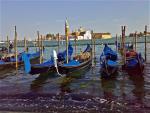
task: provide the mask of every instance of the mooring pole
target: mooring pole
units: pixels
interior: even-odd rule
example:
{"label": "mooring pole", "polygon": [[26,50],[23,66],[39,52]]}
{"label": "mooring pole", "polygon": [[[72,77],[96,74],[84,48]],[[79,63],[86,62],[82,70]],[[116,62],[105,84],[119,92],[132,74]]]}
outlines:
{"label": "mooring pole", "polygon": [[57,36],[58,40],[58,54],[59,52],[60,44],[60,40],[59,36],[60,37],[58,32]]}
{"label": "mooring pole", "polygon": [[43,38],[41,34],[41,44],[39,45],[41,45],[40,49],[41,47],[40,52],[40,63],[44,62],[43,61]]}
{"label": "mooring pole", "polygon": [[69,61],[68,56],[68,46],[69,34],[69,25],[67,19],[66,20],[65,25],[65,29],[66,41],[66,51],[67,55],[66,53],[67,60],[66,58],[66,63],[68,63],[68,59]]}
{"label": "mooring pole", "polygon": [[7,46],[8,54],[10,50],[9,49],[10,43],[9,42],[9,38],[7,34]]}
{"label": "mooring pole", "polygon": [[125,42],[125,38],[126,34],[125,36],[126,28],[126,26],[124,26],[124,39],[123,37],[124,41],[123,40],[124,44],[123,42],[124,46],[124,64],[126,64],[126,51]]}
{"label": "mooring pole", "polygon": [[75,31],[75,40],[74,38],[75,44],[75,57],[77,53],[77,41],[78,33],[79,32]]}
{"label": "mooring pole", "polygon": [[16,71],[18,67],[18,61],[17,48],[17,36],[16,25],[15,28],[15,41],[14,39],[15,45],[15,53],[16,65]]}
{"label": "mooring pole", "polygon": [[116,33],[116,42],[115,40],[116,48],[116,53],[118,50],[118,37]]}
{"label": "mooring pole", "polygon": [[120,51],[122,47],[122,35],[120,35]]}
{"label": "mooring pole", "polygon": [[126,64],[126,55],[125,42],[125,26],[120,27],[122,28],[122,53],[124,65]]}
{"label": "mooring pole", "polygon": [[135,45],[135,50],[136,52],[137,44],[137,31],[135,31],[135,41],[134,39]]}
{"label": "mooring pole", "polygon": [[24,51],[27,52],[27,48],[26,41],[26,37],[24,37]]}
{"label": "mooring pole", "polygon": [[122,35],[120,36],[122,36],[121,41],[121,47],[122,57],[123,55],[123,41],[124,33],[123,26],[121,26],[122,31]]}
{"label": "mooring pole", "polygon": [[39,31],[37,31],[38,38],[38,42],[39,52],[40,50],[40,38]]}
{"label": "mooring pole", "polygon": [[144,30],[145,38],[145,62],[147,62],[147,25],[145,25],[145,32]]}
{"label": "mooring pole", "polygon": [[94,60],[93,62],[94,58],[93,60],[94,56],[94,48],[93,39],[94,41],[93,33],[93,29],[91,32],[91,44],[92,50],[91,54],[92,62],[92,67],[94,67]]}
{"label": "mooring pole", "polygon": [[35,45],[34,45],[36,49],[36,53],[37,51],[37,43],[36,45],[37,42],[35,38]]}
{"label": "mooring pole", "polygon": [[93,32],[92,31],[92,35],[94,42],[94,61],[96,57],[95,58],[96,54],[95,43],[95,36]]}
{"label": "mooring pole", "polygon": [[125,36],[126,26],[124,26],[124,64],[126,64],[126,51],[125,42],[125,38],[126,34]]}

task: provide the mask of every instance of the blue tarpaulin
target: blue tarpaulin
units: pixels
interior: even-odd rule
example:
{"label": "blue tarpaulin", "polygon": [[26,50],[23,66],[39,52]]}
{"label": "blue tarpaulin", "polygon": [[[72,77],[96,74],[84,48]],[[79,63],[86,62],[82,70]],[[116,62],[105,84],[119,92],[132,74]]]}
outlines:
{"label": "blue tarpaulin", "polygon": [[112,67],[117,67],[118,65],[118,63],[114,61],[110,60],[109,61],[108,59],[107,64]]}
{"label": "blue tarpaulin", "polygon": [[[58,53],[57,58],[58,56],[58,61],[61,61],[66,60],[67,53],[66,49],[64,52]],[[72,43],[69,43],[68,48],[68,55],[69,61],[71,58],[72,53],[73,55],[73,48],[71,44]]]}
{"label": "blue tarpaulin", "polygon": [[25,72],[28,73],[31,71],[31,67],[30,60],[29,56],[25,53],[23,53],[22,56],[22,58],[24,62]]}
{"label": "blue tarpaulin", "polygon": [[69,63],[65,64],[62,65],[64,66],[76,66],[80,65],[79,61],[74,60],[70,60]]}

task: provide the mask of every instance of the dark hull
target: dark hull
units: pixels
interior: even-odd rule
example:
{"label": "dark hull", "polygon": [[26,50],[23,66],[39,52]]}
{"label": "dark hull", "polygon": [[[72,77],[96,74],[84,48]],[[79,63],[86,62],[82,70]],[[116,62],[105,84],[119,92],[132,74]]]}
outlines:
{"label": "dark hull", "polygon": [[[8,63],[2,64],[0,66],[0,73],[3,73],[4,75],[4,72],[7,73],[11,70],[17,69],[16,68],[16,62],[6,62]],[[31,63],[34,64],[39,62],[39,56],[35,57],[31,59],[30,60]],[[18,63],[18,67],[20,67],[24,65],[24,63],[25,62],[21,61],[19,62]],[[6,70],[7,70],[7,71],[6,72]]]}
{"label": "dark hull", "polygon": [[81,65],[75,66],[60,66],[58,67],[59,71],[61,74],[65,74],[69,75],[70,74],[80,72],[78,71],[86,69],[91,66],[92,62],[92,60],[90,57],[89,59],[80,64]]}
{"label": "dark hull", "polygon": [[31,69],[30,74],[34,75],[35,74],[45,74],[43,73],[47,74],[45,73],[55,72],[55,67],[53,66],[48,67],[44,66],[46,67],[36,66],[32,66]]}
{"label": "dark hull", "polygon": [[124,67],[123,65],[123,70],[124,70],[129,74],[127,75],[134,76],[141,76],[143,73],[144,68],[144,64],[140,66],[138,63],[135,67],[130,67],[130,68],[125,65]]}
{"label": "dark hull", "polygon": [[[76,76],[78,72],[82,70],[82,71],[87,68],[91,66],[92,61],[93,60],[89,59],[88,60],[82,63],[81,65],[77,66],[72,66],[68,67],[58,66],[58,69],[59,73],[63,74],[67,74],[67,75],[71,74],[76,73]],[[49,66],[51,67],[45,66],[46,67],[42,66],[43,67],[39,66],[33,66],[32,65],[30,74],[34,75],[35,74],[48,75],[54,73],[52,74],[57,73],[56,70],[57,69],[53,66]]]}
{"label": "dark hull", "polygon": [[107,67],[107,70],[106,67],[102,67],[100,70],[101,74],[101,77],[104,78],[108,78],[116,76],[118,68],[119,67]]}

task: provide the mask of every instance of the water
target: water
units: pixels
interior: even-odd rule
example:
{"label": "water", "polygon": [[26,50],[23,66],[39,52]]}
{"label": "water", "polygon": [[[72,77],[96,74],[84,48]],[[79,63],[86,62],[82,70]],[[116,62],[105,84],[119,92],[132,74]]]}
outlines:
{"label": "water", "polygon": [[[49,113],[56,112],[66,113],[77,112],[88,112],[93,113],[102,112],[121,113],[126,112],[135,113],[133,112],[142,113],[146,113],[150,112],[150,63],[146,66],[143,77],[139,77],[133,78],[130,77],[124,72],[119,71],[115,78],[109,79],[101,79],[99,61],[99,57],[103,47],[102,45],[96,45],[96,63],[94,68],[90,68],[86,70],[82,70],[74,75],[82,75],[78,78],[72,77],[61,77],[56,74],[49,74],[48,76],[40,75],[32,75],[26,74],[21,67],[17,73],[13,70],[7,73],[3,73],[3,77],[1,77],[0,82],[0,111],[7,111],[28,112],[51,112]],[[45,60],[49,58],[53,49],[57,49],[57,47],[46,47],[45,50],[46,50],[45,55]],[[144,45],[145,44],[141,43],[137,45],[137,51],[141,52],[144,56]],[[147,47],[148,47],[148,63],[150,60],[150,42]],[[78,48],[78,54],[80,51],[80,47],[83,51],[86,45],[81,45],[76,48]],[[37,49],[33,47],[29,49],[30,52],[34,52]],[[65,49],[62,44],[60,51]],[[109,45],[114,49],[115,49],[115,45]],[[23,48],[19,48],[19,52],[23,50]]]}

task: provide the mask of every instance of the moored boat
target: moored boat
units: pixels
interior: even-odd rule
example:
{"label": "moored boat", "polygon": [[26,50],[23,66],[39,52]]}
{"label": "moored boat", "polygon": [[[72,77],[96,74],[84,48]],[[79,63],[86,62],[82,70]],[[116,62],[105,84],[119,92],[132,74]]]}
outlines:
{"label": "moored boat", "polygon": [[107,77],[105,78],[109,77],[108,78],[115,74],[116,73],[118,68],[118,64],[117,60],[118,58],[117,57],[117,53],[114,51],[109,47],[108,46],[106,43],[102,53],[100,57],[100,63],[101,69],[100,70],[102,78],[103,77]]}
{"label": "moored boat", "polygon": [[68,63],[65,62],[65,63],[59,65],[58,68],[58,69],[61,74],[65,74],[70,76],[71,73],[74,73],[80,71],[81,69],[85,69],[91,66],[92,62],[92,57],[91,55],[92,49],[89,44],[88,44],[86,48],[83,53],[80,54],[74,57],[72,58],[74,59],[70,59]]}
{"label": "moored boat", "polygon": [[[12,55],[5,57],[0,60],[0,71],[4,71],[5,70],[9,68],[7,67],[15,69],[16,67],[15,68],[16,64],[16,61],[15,56],[13,53]],[[37,53],[27,53],[27,55],[28,55],[31,62],[32,63],[38,62],[40,56],[40,52],[35,52]],[[17,62],[18,66],[22,66],[24,63],[23,64],[22,54],[24,53],[20,53],[18,56]]]}
{"label": "moored boat", "polygon": [[[54,61],[53,57],[51,55],[51,59],[48,60],[40,64],[35,64],[31,65],[31,69],[29,73],[33,75],[36,74],[43,74],[41,73],[46,74],[51,72],[55,72]],[[66,57],[66,50],[57,54],[58,60],[58,64],[63,63],[65,61]],[[69,55],[70,59],[73,52],[73,48],[71,44],[68,45]]]}
{"label": "moored boat", "polygon": [[138,76],[143,74],[144,66],[144,60],[141,54],[136,52],[137,51],[131,50],[127,52],[126,53],[126,62],[124,66],[123,64],[123,69],[130,75],[132,76],[137,75],[138,75]]}

